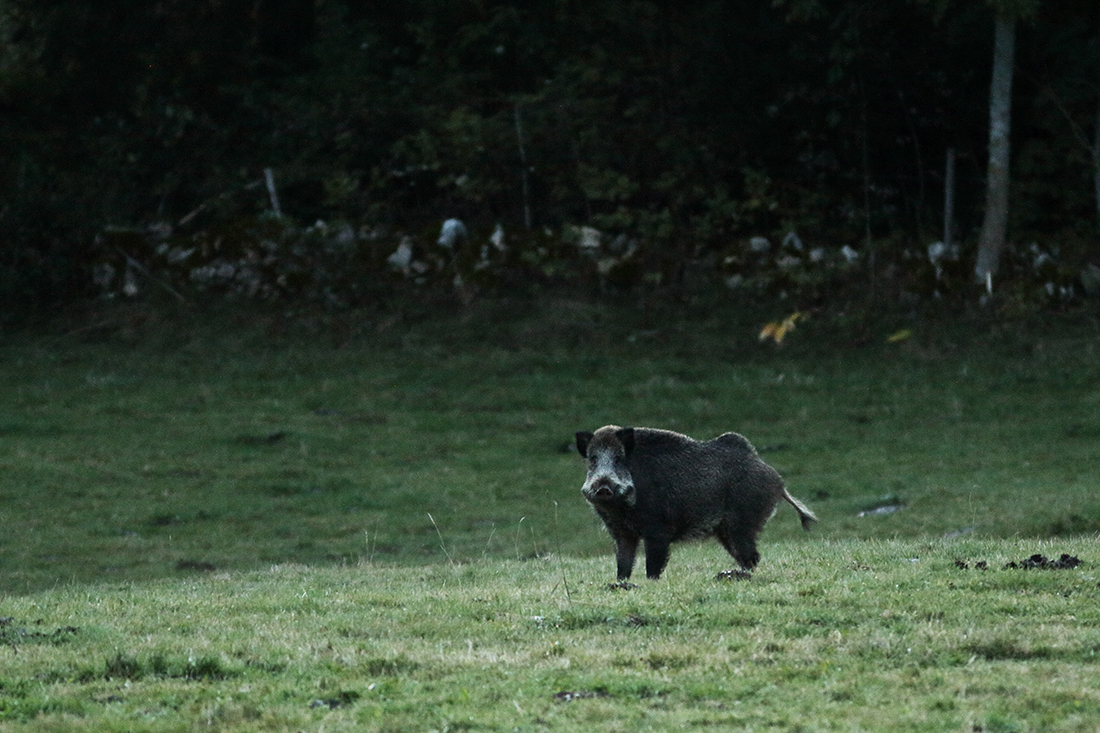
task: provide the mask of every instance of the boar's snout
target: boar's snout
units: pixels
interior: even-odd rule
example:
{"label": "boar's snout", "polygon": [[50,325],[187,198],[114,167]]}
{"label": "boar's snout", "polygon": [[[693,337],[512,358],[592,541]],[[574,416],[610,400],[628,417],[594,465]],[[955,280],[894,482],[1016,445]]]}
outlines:
{"label": "boar's snout", "polygon": [[633,486],[630,482],[625,483],[618,481],[614,478],[606,475],[594,477],[586,482],[582,490],[587,499],[594,503],[601,503],[617,501],[625,501],[628,505],[633,505]]}
{"label": "boar's snout", "polygon": [[601,499],[610,499],[614,494],[612,483],[608,477],[602,477],[593,483],[592,488],[592,494],[594,498]]}

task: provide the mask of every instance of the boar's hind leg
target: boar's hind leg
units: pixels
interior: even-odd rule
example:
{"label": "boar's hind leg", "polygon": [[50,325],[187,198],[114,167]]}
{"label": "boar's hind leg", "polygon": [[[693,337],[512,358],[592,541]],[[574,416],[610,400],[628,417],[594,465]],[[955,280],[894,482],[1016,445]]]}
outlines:
{"label": "boar's hind leg", "polygon": [[616,535],[615,538],[617,549],[616,557],[617,561],[617,580],[622,581],[628,579],[632,573],[639,538],[637,535],[628,534],[624,535]]}
{"label": "boar's hind leg", "polygon": [[716,527],[715,533],[718,539],[739,564],[747,570],[752,570],[758,564],[760,557],[755,540],[755,533],[752,529],[740,525],[723,522]]}
{"label": "boar's hind leg", "polygon": [[646,561],[646,573],[648,579],[655,580],[659,578],[668,561],[670,553],[670,544],[669,540],[662,538],[647,537],[645,541]]}

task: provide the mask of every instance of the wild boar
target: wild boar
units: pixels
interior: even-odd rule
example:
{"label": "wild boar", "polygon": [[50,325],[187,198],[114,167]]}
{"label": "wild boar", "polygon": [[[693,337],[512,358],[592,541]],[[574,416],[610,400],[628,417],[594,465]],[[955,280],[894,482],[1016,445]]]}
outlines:
{"label": "wild boar", "polygon": [[795,507],[805,530],[818,518],[787,491],[779,474],[761,459],[753,446],[742,436],[731,431],[704,443],[673,431],[608,425],[593,432],[576,432],[576,447],[589,464],[582,492],[604,523],[617,546],[617,577],[622,582],[631,576],[639,540],[645,541],[646,573],[649,579],[658,579],[668,562],[671,542],[715,535],[742,568],[752,570],[760,560],[755,540],[781,498]]}

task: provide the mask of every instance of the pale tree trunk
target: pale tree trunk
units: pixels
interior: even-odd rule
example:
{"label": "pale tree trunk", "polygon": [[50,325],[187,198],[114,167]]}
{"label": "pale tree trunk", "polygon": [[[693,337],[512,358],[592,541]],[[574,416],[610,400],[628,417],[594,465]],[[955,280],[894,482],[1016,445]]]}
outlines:
{"label": "pale tree trunk", "polygon": [[952,247],[954,232],[955,175],[955,148],[948,148],[946,156],[945,172],[944,195],[943,242],[948,248]]}
{"label": "pale tree trunk", "polygon": [[1093,176],[1094,192],[1096,212],[1096,225],[1099,232],[1100,230],[1100,100],[1098,100],[1095,120],[1094,123],[1094,137],[1091,152],[1093,167]]}
{"label": "pale tree trunk", "polygon": [[[1093,166],[1093,178],[1096,212],[1096,224],[1099,232],[1100,230],[1100,99],[1098,99],[1094,123],[1093,138],[1091,150],[1091,154]],[[1097,34],[1097,47],[1100,51],[1100,33]]]}
{"label": "pale tree trunk", "polygon": [[1011,97],[1011,90],[1013,73],[1016,17],[1008,13],[998,13],[995,20],[995,38],[990,107],[990,132],[985,215],[979,241],[975,273],[978,281],[991,286],[992,278],[996,273],[1005,241],[1008,213]]}

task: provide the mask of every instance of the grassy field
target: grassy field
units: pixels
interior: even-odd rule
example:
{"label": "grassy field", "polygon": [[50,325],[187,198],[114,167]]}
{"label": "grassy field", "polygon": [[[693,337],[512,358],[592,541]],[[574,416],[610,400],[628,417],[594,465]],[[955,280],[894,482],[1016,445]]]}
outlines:
{"label": "grassy field", "polygon": [[[189,314],[130,308],[106,309],[37,334],[7,335],[0,356],[0,721],[46,729],[189,730],[200,724],[226,730],[506,730],[576,729],[584,720],[610,731],[690,727],[828,730],[1095,730],[1100,718],[1095,678],[1100,640],[1097,534],[1100,530],[1100,328],[1084,317],[1032,325],[881,318],[878,324],[812,316],[780,348],[755,341],[762,320],[733,307],[601,307],[572,300],[480,304],[445,319],[431,307],[314,318],[254,312]],[[615,572],[610,543],[578,493],[584,466],[569,448],[574,431],[613,422],[677,429],[701,438],[736,429],[751,439],[823,521],[808,535],[784,506],[761,536],[762,565],[750,582],[722,583],[713,578],[732,563],[716,542],[675,547],[665,578],[630,591],[607,590]],[[1004,569],[1036,552],[1077,554],[1085,564],[1069,570]],[[887,342],[902,327],[911,338]]]}
{"label": "grassy field", "polygon": [[[280,565],[267,570],[133,584],[73,586],[5,599],[0,672],[0,730],[239,731],[658,730],[1095,731],[1100,721],[1100,610],[1095,539],[1047,541],[963,540],[846,540],[772,544],[762,568],[747,582],[715,581],[713,549],[697,545],[681,550],[675,573],[628,591],[608,589],[605,561],[565,557],[424,564],[414,568],[369,565],[341,568]],[[1007,569],[1037,549],[1089,557],[1088,567],[1069,570]]]}

